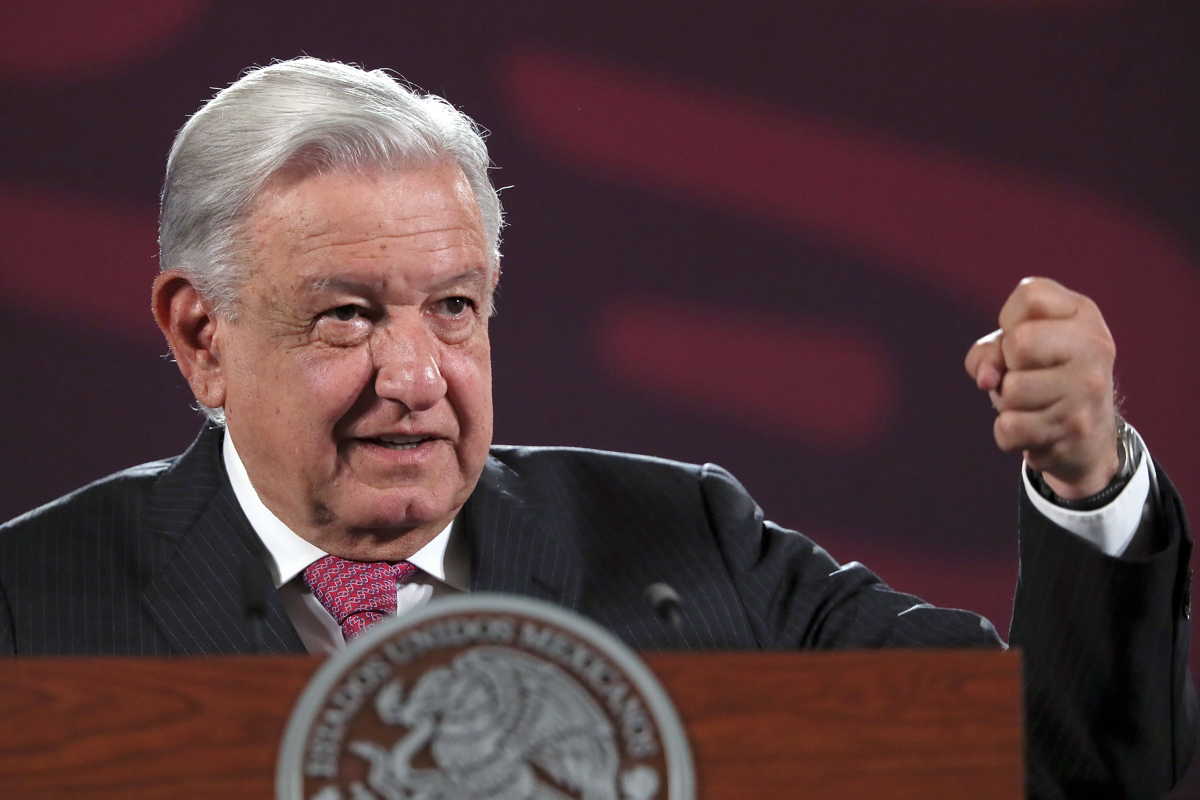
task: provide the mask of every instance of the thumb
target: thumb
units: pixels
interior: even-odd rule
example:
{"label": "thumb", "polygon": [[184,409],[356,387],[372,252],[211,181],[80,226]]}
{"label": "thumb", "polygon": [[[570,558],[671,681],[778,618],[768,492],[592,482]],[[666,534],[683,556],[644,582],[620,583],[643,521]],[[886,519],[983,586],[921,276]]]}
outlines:
{"label": "thumb", "polygon": [[998,390],[1006,369],[1006,365],[1001,347],[1003,331],[998,329],[977,341],[968,352],[964,364],[967,372],[981,390],[993,392]]}

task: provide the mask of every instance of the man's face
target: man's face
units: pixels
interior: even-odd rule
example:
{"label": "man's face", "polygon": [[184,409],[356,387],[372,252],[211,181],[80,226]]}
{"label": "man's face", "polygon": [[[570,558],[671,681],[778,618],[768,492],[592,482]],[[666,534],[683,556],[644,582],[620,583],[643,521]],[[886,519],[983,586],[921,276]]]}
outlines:
{"label": "man's face", "polygon": [[367,176],[339,172],[273,183],[263,194],[248,221],[252,258],[252,275],[241,291],[237,322],[217,319],[212,347],[221,367],[228,430],[261,499],[278,517],[303,537],[334,554],[362,559],[404,559],[445,526],[469,496],[484,466],[493,433],[488,312],[494,282],[479,210],[469,185],[457,166],[446,164],[422,170]]}

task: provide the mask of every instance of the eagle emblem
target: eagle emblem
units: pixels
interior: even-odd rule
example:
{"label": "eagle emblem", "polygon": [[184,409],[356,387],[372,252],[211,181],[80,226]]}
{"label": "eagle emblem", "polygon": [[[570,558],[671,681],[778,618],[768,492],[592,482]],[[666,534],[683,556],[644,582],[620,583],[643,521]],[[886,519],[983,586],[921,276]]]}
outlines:
{"label": "eagle emblem", "polygon": [[557,608],[523,598],[475,596],[435,601],[425,609],[371,629],[319,671],[297,705],[281,750],[277,791],[278,800],[692,800],[691,757],[676,716],[658,685],[634,654],[593,623]]}
{"label": "eagle emblem", "polygon": [[[657,791],[657,774],[647,768],[624,776],[624,792],[618,785],[619,760],[612,726],[597,702],[559,667],[509,648],[476,648],[455,658],[451,665],[426,672],[405,698],[400,680],[394,679],[376,694],[375,710],[382,721],[408,730],[389,750],[374,742],[354,741],[348,748],[371,764],[366,785],[383,800],[447,799],[492,800],[650,800]],[[412,755],[427,746],[437,767],[430,769],[413,768]]]}

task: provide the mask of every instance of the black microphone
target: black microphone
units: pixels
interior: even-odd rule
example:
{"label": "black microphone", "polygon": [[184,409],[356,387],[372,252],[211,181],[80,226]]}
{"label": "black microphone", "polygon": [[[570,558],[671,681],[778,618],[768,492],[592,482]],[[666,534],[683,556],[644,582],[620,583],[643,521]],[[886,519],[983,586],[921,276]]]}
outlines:
{"label": "black microphone", "polygon": [[251,654],[258,654],[263,651],[263,624],[267,610],[267,586],[273,586],[273,582],[265,564],[259,557],[252,555],[240,564],[241,604],[243,613],[251,626]]}
{"label": "black microphone", "polygon": [[682,614],[681,599],[677,591],[667,583],[657,582],[648,586],[644,591],[643,596],[654,612],[666,625],[669,631],[672,645],[677,649],[682,649]]}

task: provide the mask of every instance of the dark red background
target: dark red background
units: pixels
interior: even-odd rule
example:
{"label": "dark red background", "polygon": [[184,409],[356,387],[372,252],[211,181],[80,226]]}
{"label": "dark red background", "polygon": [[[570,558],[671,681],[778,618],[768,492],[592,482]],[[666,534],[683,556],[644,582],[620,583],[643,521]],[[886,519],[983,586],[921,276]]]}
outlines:
{"label": "dark red background", "polygon": [[1047,274],[1096,298],[1114,330],[1125,410],[1189,501],[1200,499],[1199,427],[1193,409],[1200,385],[1200,9],[1193,0],[825,0],[821,2],[489,2],[385,3],[3,0],[0,13],[0,417],[4,423],[0,518],[7,518],[111,471],[182,450],[200,423],[147,309],[155,265],[156,200],[167,148],[186,116],[249,65],[305,54],[389,68],[460,106],[487,128],[509,217],[499,315],[493,322],[497,442],[591,446],[720,463],[738,475],[774,519],[817,537],[839,560],[864,560],[890,582],[941,604],[971,607],[1006,625],[1015,573],[1016,461],[992,445],[990,408],[960,366],[969,343],[992,328],[1004,297],[1024,274]]}

